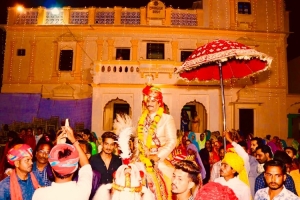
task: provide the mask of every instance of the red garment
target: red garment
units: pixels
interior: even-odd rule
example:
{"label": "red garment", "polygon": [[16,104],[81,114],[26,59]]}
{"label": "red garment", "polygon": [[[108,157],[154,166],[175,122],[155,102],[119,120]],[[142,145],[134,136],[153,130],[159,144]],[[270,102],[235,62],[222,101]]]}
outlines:
{"label": "red garment", "polygon": [[226,152],[228,152],[228,149],[233,148],[234,148],[232,144],[231,143],[227,143],[226,146]]}
{"label": "red garment", "polygon": [[217,162],[220,161],[220,158],[218,153],[214,150],[211,152],[210,153],[210,162],[211,166]]}
{"label": "red garment", "polygon": [[[17,175],[15,170],[13,170],[11,175],[10,178],[10,186],[11,196],[11,200],[21,200],[23,199],[22,194],[22,192],[19,184],[18,181]],[[30,172],[30,174],[31,180],[35,189],[39,188],[40,186],[33,172]]]}
{"label": "red garment", "polygon": [[6,155],[7,155],[9,148],[9,142],[7,142],[0,162],[0,181],[4,179],[5,177],[4,170],[5,172],[5,165],[7,161]]}
{"label": "red garment", "polygon": [[32,135],[28,135],[24,136],[24,143],[30,146],[34,152],[36,145],[36,141],[34,136]]}

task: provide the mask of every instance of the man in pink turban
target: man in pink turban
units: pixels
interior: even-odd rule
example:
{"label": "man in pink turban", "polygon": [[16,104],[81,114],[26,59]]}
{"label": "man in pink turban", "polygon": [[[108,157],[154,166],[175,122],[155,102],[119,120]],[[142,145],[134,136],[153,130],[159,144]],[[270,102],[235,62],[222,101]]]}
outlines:
{"label": "man in pink turban", "polygon": [[[41,188],[36,191],[33,196],[32,200],[62,200],[66,199],[79,200],[88,200],[91,192],[92,186],[92,179],[93,173],[87,157],[81,148],[78,141],[75,139],[73,131],[70,127],[64,127],[63,132],[59,137],[67,137],[72,144],[58,144],[54,147],[52,149],[49,156],[49,162],[52,168],[55,180],[50,187]],[[81,167],[78,173],[78,182],[72,181],[73,174],[78,168],[78,161]]]}
{"label": "man in pink turban", "polygon": [[8,151],[7,158],[8,162],[13,166],[15,166],[15,170],[12,170],[11,175],[7,177],[2,181],[0,183],[0,199],[23,200],[31,200],[34,192],[39,186],[38,182],[33,173],[31,172],[32,168],[32,151],[31,147],[25,144],[17,144],[12,148]]}

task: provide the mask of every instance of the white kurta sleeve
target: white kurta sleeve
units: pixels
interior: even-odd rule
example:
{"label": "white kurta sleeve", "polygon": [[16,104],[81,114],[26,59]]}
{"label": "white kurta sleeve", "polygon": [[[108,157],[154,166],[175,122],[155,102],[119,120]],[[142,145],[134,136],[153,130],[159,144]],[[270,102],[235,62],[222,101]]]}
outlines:
{"label": "white kurta sleeve", "polygon": [[237,154],[243,159],[244,163],[247,173],[248,175],[250,171],[250,169],[249,156],[247,152],[243,149],[244,148],[235,142],[230,143],[232,144]]}

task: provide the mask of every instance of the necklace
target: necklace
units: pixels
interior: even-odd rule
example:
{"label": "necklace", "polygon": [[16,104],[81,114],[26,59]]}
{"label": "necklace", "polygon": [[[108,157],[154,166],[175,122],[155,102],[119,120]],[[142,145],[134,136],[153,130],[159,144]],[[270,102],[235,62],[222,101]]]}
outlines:
{"label": "necklace", "polygon": [[139,120],[138,125],[138,148],[140,153],[139,157],[141,161],[142,162],[146,165],[146,169],[147,171],[151,170],[152,172],[152,164],[149,158],[146,157],[145,152],[145,147],[148,149],[150,149],[153,139],[153,137],[157,128],[157,125],[161,118],[164,111],[165,110],[161,107],[159,107],[158,112],[157,110],[156,114],[149,127],[146,142],[146,144],[144,144],[144,127],[145,121],[149,113],[149,112],[146,108],[143,112],[142,115]]}

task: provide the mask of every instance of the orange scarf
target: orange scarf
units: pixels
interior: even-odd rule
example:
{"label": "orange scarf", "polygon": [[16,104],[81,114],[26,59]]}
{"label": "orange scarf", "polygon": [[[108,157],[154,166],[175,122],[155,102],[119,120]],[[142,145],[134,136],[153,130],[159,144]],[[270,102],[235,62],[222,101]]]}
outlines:
{"label": "orange scarf", "polygon": [[[21,188],[18,182],[18,180],[17,175],[15,170],[13,170],[10,177],[10,186],[11,200],[23,200]],[[35,176],[31,171],[30,174],[31,180],[35,189],[39,188],[40,186]]]}

